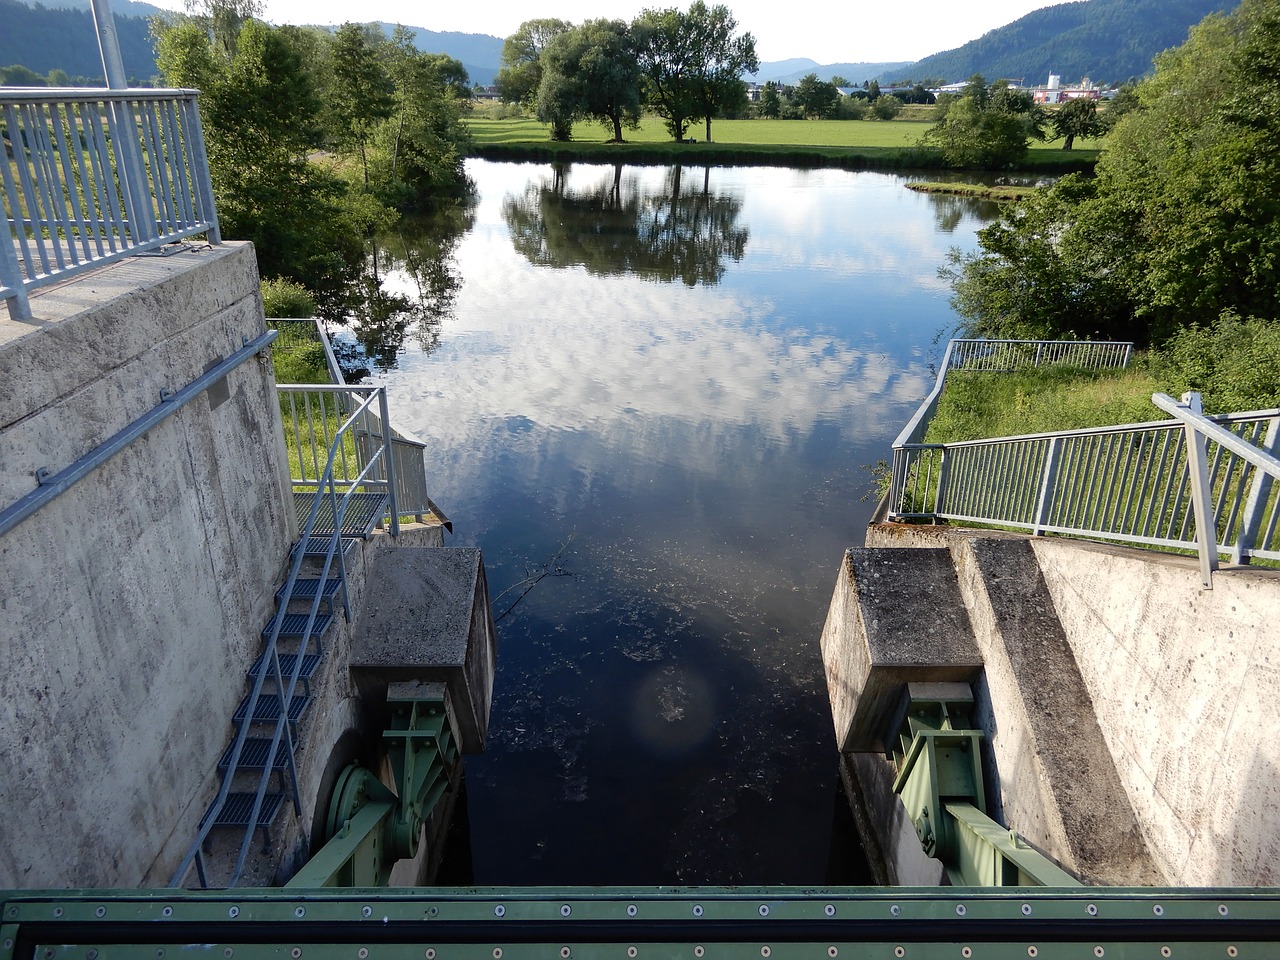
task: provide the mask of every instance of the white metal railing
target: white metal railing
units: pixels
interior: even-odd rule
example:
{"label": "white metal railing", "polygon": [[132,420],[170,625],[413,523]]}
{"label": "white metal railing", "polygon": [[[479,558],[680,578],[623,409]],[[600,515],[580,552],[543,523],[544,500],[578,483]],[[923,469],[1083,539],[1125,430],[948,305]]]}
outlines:
{"label": "white metal railing", "polygon": [[1207,417],[1200,412],[1198,394],[1187,394],[1180,403],[1161,393],[1152,399],[1175,420],[944,444],[905,443],[894,448],[891,516],[897,519],[943,519],[1024,529],[1036,534],[1056,533],[1198,552],[1206,586],[1221,554],[1238,563],[1253,558],[1280,560],[1276,479],[1280,477],[1280,461],[1274,456],[1280,436],[1280,409]]}
{"label": "white metal railing", "polygon": [[30,319],[27,291],[102,264],[202,233],[213,243],[221,242],[195,89],[78,89],[14,88],[0,91],[0,124],[3,128],[4,163],[0,163],[0,176],[8,234],[0,238],[0,294],[14,319]]}
{"label": "white metal railing", "polygon": [[1122,369],[1128,365],[1134,345],[1130,342],[1094,341],[1041,341],[972,339],[956,338],[949,341],[938,371],[934,386],[894,442],[895,450],[903,444],[920,442],[936,409],[948,372],[954,370],[1010,371],[1030,366],[1068,365],[1086,369]]}

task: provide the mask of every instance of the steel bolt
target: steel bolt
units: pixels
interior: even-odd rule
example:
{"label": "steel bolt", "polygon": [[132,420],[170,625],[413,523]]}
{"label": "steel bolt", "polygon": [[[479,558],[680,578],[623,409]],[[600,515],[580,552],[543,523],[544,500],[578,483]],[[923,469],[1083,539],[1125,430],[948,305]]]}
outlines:
{"label": "steel bolt", "polygon": [[495,960],[501,960],[503,953],[502,948],[493,948],[492,955]]}
{"label": "steel bolt", "polygon": [[769,945],[765,945],[760,948],[760,953],[762,958],[766,958],[770,957],[771,953],[771,949]]}
{"label": "steel bolt", "polygon": [[95,949],[89,949],[86,954],[87,960],[97,960],[98,955],[98,951]]}
{"label": "steel bolt", "polygon": [[767,904],[761,904],[758,910],[761,917],[766,917],[769,915],[770,909]]}
{"label": "steel bolt", "polygon": [[838,948],[833,945],[828,947],[828,956],[834,960],[838,955]]}
{"label": "steel bolt", "polygon": [[1166,945],[1161,947],[1160,952],[1161,956],[1165,958],[1170,957],[1172,953],[1171,948]]}
{"label": "steel bolt", "polygon": [[369,950],[365,947],[361,947],[357,953],[359,960],[366,960],[369,954]]}
{"label": "steel bolt", "polygon": [[560,912],[563,917],[569,917],[572,911],[571,908],[568,904],[565,904],[560,907]]}
{"label": "steel bolt", "polygon": [[966,960],[972,956],[972,950],[969,946],[962,947],[961,953],[962,957],[966,958]]}
{"label": "steel bolt", "polygon": [[290,952],[290,956],[296,960],[302,955],[302,951],[300,947],[293,947]]}
{"label": "steel bolt", "polygon": [[1218,911],[1220,915],[1225,917],[1229,914],[1229,910],[1226,904],[1220,904],[1218,907]]}
{"label": "steel bolt", "polygon": [[1104,948],[1100,945],[1096,945],[1093,952],[1095,956],[1100,958],[1104,956],[1105,952]]}
{"label": "steel bolt", "polygon": [[1027,947],[1027,955],[1033,958],[1038,955],[1038,948],[1033,945]]}
{"label": "steel bolt", "polygon": [[427,915],[433,918],[437,916],[439,912],[439,908],[433,904],[427,911]]}
{"label": "steel bolt", "polygon": [[964,916],[967,912],[967,907],[963,904],[957,904],[955,908],[955,913],[959,916]]}
{"label": "steel bolt", "polygon": [[633,904],[627,906],[626,912],[629,917],[633,917],[637,916],[638,908]]}
{"label": "steel bolt", "polygon": [[1021,907],[1021,911],[1024,916],[1030,916],[1032,913],[1032,906],[1028,903],[1023,903]]}
{"label": "steel bolt", "polygon": [[295,909],[294,913],[295,917],[299,918],[303,918],[306,914],[306,910],[304,906],[299,905]]}
{"label": "steel bolt", "polygon": [[233,905],[229,908],[228,912],[228,916],[233,919],[237,918],[240,912],[238,906]]}
{"label": "steel bolt", "polygon": [[567,960],[571,955],[571,949],[567,945],[561,947],[560,954],[562,960]]}
{"label": "steel bolt", "polygon": [[163,960],[165,953],[164,948],[157,948],[155,955],[159,960]]}
{"label": "steel bolt", "polygon": [[499,917],[503,917],[505,914],[505,907],[500,904],[494,907],[494,912],[495,916]]}
{"label": "steel bolt", "polygon": [[8,915],[11,918],[15,918],[19,916],[19,912],[18,907],[14,906],[9,908]]}
{"label": "steel bolt", "polygon": [[6,938],[3,943],[4,949],[7,951],[13,949],[13,940],[10,938]]}
{"label": "steel bolt", "polygon": [[893,904],[890,908],[890,912],[892,916],[897,917],[901,915],[901,907],[897,904]]}
{"label": "steel bolt", "polygon": [[699,904],[695,904],[692,911],[694,916],[699,917],[703,916],[703,907]]}
{"label": "steel bolt", "polygon": [[627,956],[633,960],[638,954],[638,949],[633,945],[628,947],[627,952]]}
{"label": "steel bolt", "polygon": [[694,949],[694,955],[699,958],[703,957],[705,951],[703,945],[696,945]]}
{"label": "steel bolt", "polygon": [[834,917],[836,914],[836,907],[832,904],[827,904],[824,908],[824,912],[826,916],[830,917]]}
{"label": "steel bolt", "polygon": [[1235,958],[1238,954],[1237,948],[1233,945],[1229,945],[1227,948],[1227,953],[1228,957]]}
{"label": "steel bolt", "polygon": [[173,914],[173,906],[165,906],[162,910],[162,915],[165,917],[171,917]]}
{"label": "steel bolt", "polygon": [[103,918],[106,914],[106,906],[98,906],[95,911],[95,915],[99,918]]}
{"label": "steel bolt", "polygon": [[1098,914],[1098,907],[1092,903],[1087,906],[1086,911],[1089,916],[1096,917]]}
{"label": "steel bolt", "polygon": [[1154,915],[1159,916],[1163,916],[1164,910],[1162,905],[1157,904],[1153,906],[1153,911]]}
{"label": "steel bolt", "polygon": [[363,917],[367,918],[371,917],[373,911],[372,910],[371,906],[366,905],[362,907],[361,912]]}
{"label": "steel bolt", "polygon": [[436,956],[436,950],[433,948],[428,948],[424,954],[425,960],[435,960]]}
{"label": "steel bolt", "polygon": [[894,953],[895,957],[900,958],[904,957],[906,954],[905,948],[899,945],[895,947]]}
{"label": "steel bolt", "polygon": [[224,957],[228,958],[228,960],[234,956],[234,949],[230,947],[224,948]]}

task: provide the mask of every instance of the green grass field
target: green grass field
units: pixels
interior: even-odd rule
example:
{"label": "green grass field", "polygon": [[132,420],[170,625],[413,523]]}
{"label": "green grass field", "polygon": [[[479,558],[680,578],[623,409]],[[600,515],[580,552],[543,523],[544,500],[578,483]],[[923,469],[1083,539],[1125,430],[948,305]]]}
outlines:
{"label": "green grass field", "polygon": [[[928,119],[900,119],[889,121],[865,120],[715,120],[712,127],[712,139],[717,146],[792,147],[899,150],[916,147],[933,122]],[[478,109],[466,123],[477,146],[522,144],[562,147],[605,145],[612,131],[596,123],[580,123],[574,126],[572,143],[565,145],[552,145],[548,126],[533,119],[496,119]],[[691,146],[674,144],[661,119],[647,115],[638,130],[624,130],[626,143],[668,146],[674,149]],[[1060,143],[1031,143],[1032,152],[1048,151],[1058,157],[1092,161],[1096,157],[1102,141],[1077,140],[1078,149],[1063,151]],[[700,123],[690,126],[688,136],[703,140],[704,130]]]}

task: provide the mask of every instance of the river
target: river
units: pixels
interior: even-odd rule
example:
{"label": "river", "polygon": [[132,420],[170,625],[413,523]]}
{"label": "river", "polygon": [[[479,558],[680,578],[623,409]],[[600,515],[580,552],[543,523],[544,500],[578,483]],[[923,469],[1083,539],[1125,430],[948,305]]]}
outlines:
{"label": "river", "polygon": [[375,352],[373,380],[387,384],[396,423],[426,441],[432,496],[456,524],[452,544],[482,547],[499,634],[499,660],[488,750],[466,760],[468,849],[449,851],[460,876],[480,884],[805,884],[865,882],[868,878],[840,790],[818,640],[843,550],[859,543],[871,511],[872,469],[926,391],[954,318],[938,271],[951,247],[971,249],[990,205],[910,192],[899,175],[825,170],[522,165],[469,161],[478,199],[438,239],[407,227],[381,254],[386,285],[419,306]]}

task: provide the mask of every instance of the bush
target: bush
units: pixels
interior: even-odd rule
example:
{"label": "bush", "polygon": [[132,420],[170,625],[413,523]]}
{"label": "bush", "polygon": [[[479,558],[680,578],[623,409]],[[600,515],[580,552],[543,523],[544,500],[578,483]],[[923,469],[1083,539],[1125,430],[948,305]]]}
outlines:
{"label": "bush", "polygon": [[1280,407],[1280,365],[1274,361],[1280,349],[1280,325],[1256,318],[1243,319],[1228,310],[1210,325],[1183,328],[1167,340],[1158,351],[1156,362],[1160,378],[1169,394],[1177,397],[1187,391],[1199,391],[1206,413],[1227,413]]}
{"label": "bush", "polygon": [[297,282],[282,278],[274,278],[261,281],[261,292],[265,316],[269,318],[310,318],[315,316],[316,308],[315,299],[307,289]]}

